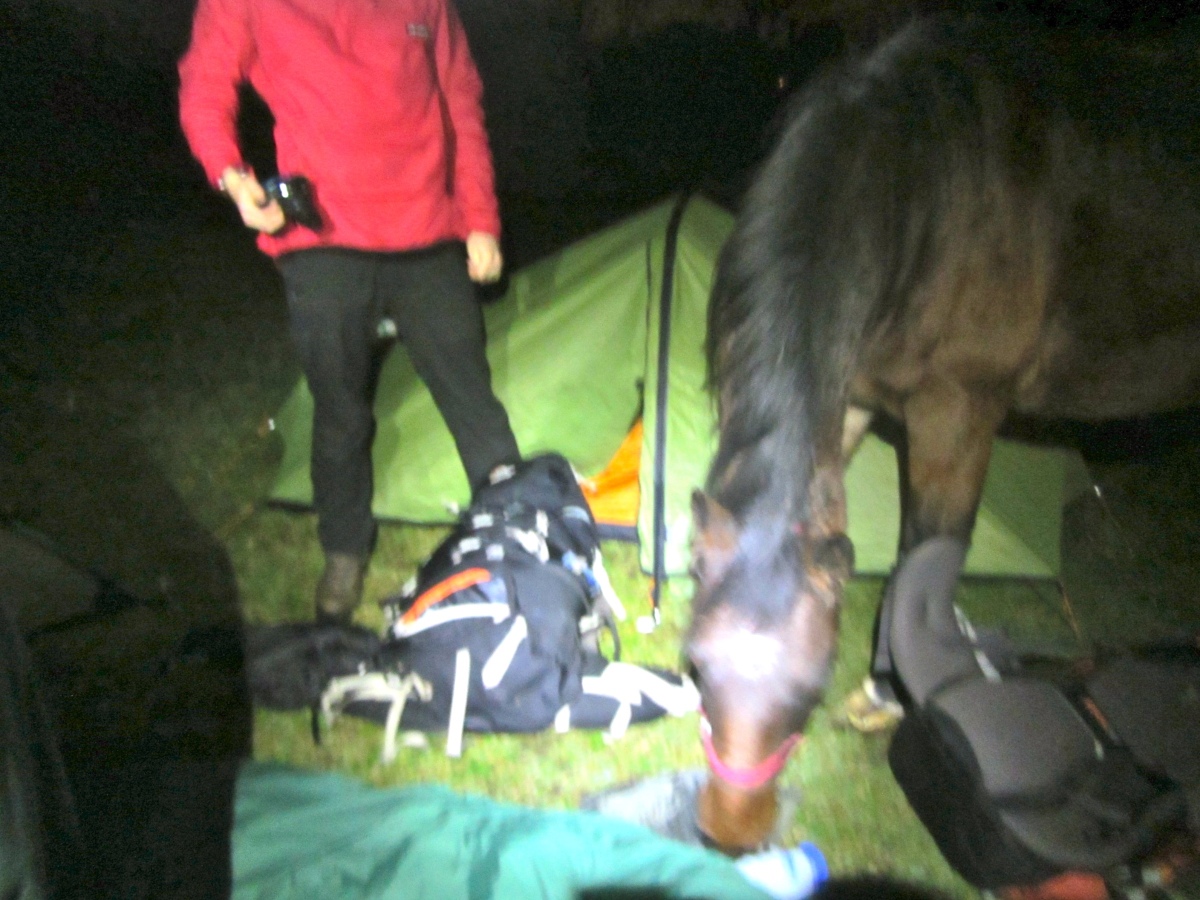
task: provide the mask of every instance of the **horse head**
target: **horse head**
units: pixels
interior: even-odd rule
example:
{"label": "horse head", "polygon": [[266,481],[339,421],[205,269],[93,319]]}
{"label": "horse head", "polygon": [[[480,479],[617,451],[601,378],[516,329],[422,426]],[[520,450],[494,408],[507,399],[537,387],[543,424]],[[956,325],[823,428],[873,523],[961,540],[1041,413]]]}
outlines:
{"label": "horse head", "polygon": [[694,535],[692,573],[696,585],[692,621],[684,646],[702,699],[702,736],[711,774],[698,800],[697,823],[702,834],[719,848],[734,855],[761,846],[773,832],[777,813],[776,779],[823,693],[834,658],[842,587],[851,570],[852,550],[844,534],[815,534],[774,514],[740,519],[706,493],[693,494]]}

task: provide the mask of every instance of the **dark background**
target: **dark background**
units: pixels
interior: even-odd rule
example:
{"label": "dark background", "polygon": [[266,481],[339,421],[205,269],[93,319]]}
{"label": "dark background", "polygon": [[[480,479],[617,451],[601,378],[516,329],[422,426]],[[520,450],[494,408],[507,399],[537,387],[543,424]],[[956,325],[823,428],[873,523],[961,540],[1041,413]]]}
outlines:
{"label": "dark background", "polygon": [[[278,403],[294,381],[278,280],[227,202],[207,186],[177,127],[175,61],[186,44],[191,9],[187,3],[89,7],[11,0],[0,5],[0,438],[0,522],[34,526],[81,565],[114,575],[138,602],[152,600],[156,613],[122,621],[122,632],[90,632],[86,648],[71,640],[39,642],[35,649],[54,702],[85,833],[102,862],[92,896],[211,896],[221,891],[222,845],[197,842],[196,834],[221,834],[229,809],[188,807],[200,784],[211,797],[229,796],[230,761],[246,751],[250,726],[234,636],[239,619],[235,576],[219,540],[190,514],[134,425],[144,414],[169,415],[160,398],[188,396],[257,378],[265,403]],[[513,269],[673,191],[695,187],[732,206],[770,142],[783,98],[824,62],[865,46],[915,8],[911,5],[858,6],[841,19],[834,4],[815,19],[778,27],[779,4],[748,4],[740,27],[728,31],[694,19],[588,42],[579,5],[461,0],[460,8],[486,88],[486,106],[505,224],[504,250]],[[973,6],[1099,30],[1169,30],[1197,12],[1197,3],[1015,2]],[[1194,416],[1185,415],[1067,434],[1098,460],[1140,457],[1151,462],[1195,441]],[[248,157],[262,175],[273,172],[269,113],[247,92],[241,125]],[[138,661],[134,681],[79,688],[83,653]],[[183,259],[199,259],[208,280],[203,304],[174,274]],[[1162,515],[1195,518],[1193,508],[1170,502]],[[120,704],[151,693],[154,703]],[[1138,469],[1123,489],[1137,491]]]}

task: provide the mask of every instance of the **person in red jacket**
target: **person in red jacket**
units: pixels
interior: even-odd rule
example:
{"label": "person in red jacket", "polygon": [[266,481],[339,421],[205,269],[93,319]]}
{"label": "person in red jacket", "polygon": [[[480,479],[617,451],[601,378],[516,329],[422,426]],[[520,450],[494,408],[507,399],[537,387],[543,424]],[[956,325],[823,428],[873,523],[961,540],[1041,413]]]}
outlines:
{"label": "person in red jacket", "polygon": [[[373,396],[378,368],[380,323],[390,318],[449,427],[473,490],[486,481],[491,470],[520,458],[506,412],[492,390],[482,313],[470,281],[492,283],[501,276],[500,223],[491,158],[481,105],[482,87],[459,18],[446,0],[198,0],[189,48],[180,61],[180,115],[185,136],[211,183],[231,198],[264,252],[275,259],[286,289],[291,334],[314,401],[311,467],[319,537],[327,562],[316,592],[317,619],[347,622],[362,597],[364,575],[377,530],[372,513]],[[274,115],[276,156],[281,175],[305,177],[312,186],[320,221],[315,229],[291,221],[243,161],[235,132],[239,84],[252,84]]]}

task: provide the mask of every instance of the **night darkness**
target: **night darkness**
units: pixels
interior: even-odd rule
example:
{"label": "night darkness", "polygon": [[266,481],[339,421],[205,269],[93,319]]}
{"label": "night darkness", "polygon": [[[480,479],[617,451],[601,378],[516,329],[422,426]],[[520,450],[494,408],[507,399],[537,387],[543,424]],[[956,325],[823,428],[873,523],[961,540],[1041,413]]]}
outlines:
{"label": "night darkness", "polygon": [[[285,397],[299,372],[290,354],[281,289],[271,264],[258,254],[227,201],[208,188],[178,129],[174,61],[186,41],[188,8],[146,30],[122,13],[82,15],[48,0],[0,0],[0,272],[0,521],[44,534],[73,562],[115,578],[123,631],[110,642],[53,635],[32,642],[56,719],[68,728],[63,743],[96,880],[79,897],[221,896],[226,844],[194,835],[227,835],[229,809],[187,801],[179,785],[200,782],[227,792],[236,759],[249,747],[249,707],[240,683],[238,584],[220,530],[241,515],[237,500],[222,498],[221,473],[164,470],[160,435],[215,398],[225,398],[238,433],[252,434]],[[889,7],[877,20],[856,14],[851,28],[832,18],[792,28],[790,43],[765,43],[751,26],[727,33],[705,24],[682,23],[598,47],[582,40],[577,12],[550,12],[550,4],[458,1],[487,90],[486,106],[505,223],[504,250],[511,270],[675,191],[695,188],[732,207],[770,143],[786,89],[801,84],[820,65],[869,42],[904,13]],[[1200,14],[1200,2],[1140,3],[1135,0],[995,0],[984,8],[1102,31],[1167,31]],[[1143,423],[1088,434],[1097,450],[1119,458],[1129,441],[1168,454],[1197,436],[1191,417],[1160,425]],[[151,689],[130,683],[75,689],[84,651],[108,660],[130,653]],[[248,159],[261,174],[273,172],[269,112],[247,93],[240,124]],[[214,514],[199,522],[177,488],[181,480],[210,499]],[[155,696],[136,712],[106,707],[102,697],[138,696],[146,689]],[[268,469],[276,447],[249,441],[251,460]],[[759,17],[782,4],[748,4]],[[180,427],[176,446],[193,433]]]}

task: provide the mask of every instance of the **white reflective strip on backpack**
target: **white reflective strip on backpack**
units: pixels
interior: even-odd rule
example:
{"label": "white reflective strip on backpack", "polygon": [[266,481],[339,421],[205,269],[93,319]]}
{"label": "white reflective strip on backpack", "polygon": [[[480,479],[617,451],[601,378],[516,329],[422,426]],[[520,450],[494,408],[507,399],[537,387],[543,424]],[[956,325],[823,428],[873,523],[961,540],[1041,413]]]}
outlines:
{"label": "white reflective strip on backpack", "polygon": [[635,670],[633,676],[637,681],[644,696],[653,703],[663,709],[671,716],[678,717],[699,711],[701,702],[700,694],[694,683],[686,674],[681,676],[681,684],[676,684],[652,671],[628,664],[618,662],[609,664],[617,666],[622,670],[627,668]]}
{"label": "white reflective strip on backpack", "polygon": [[512,610],[508,604],[500,603],[481,602],[456,605],[444,608],[426,610],[414,621],[408,623],[399,618],[392,627],[392,635],[396,638],[406,638],[438,626],[452,622],[475,618],[490,618],[494,623],[498,624],[510,616]]}
{"label": "white reflective strip on backpack", "polygon": [[461,757],[466,709],[470,680],[470,653],[468,648],[459,648],[455,658],[455,670],[446,740],[446,755],[455,758]]}
{"label": "white reflective strip on backpack", "polygon": [[633,705],[640,705],[642,701],[642,691],[628,679],[606,675],[613,664],[612,663],[598,676],[584,676],[581,680],[582,691],[587,694],[606,697],[622,704]]}
{"label": "white reflective strip on backpack", "polygon": [[967,638],[971,645],[977,664],[986,680],[992,682],[998,682],[1002,679],[1000,673],[990,659],[978,644],[977,634],[971,622],[963,610],[956,603],[953,609],[960,632]]}
{"label": "white reflective strip on backpack", "polygon": [[515,541],[528,553],[544,563],[548,561],[550,557],[549,550],[545,538],[536,532],[509,527],[506,531],[507,535]]}
{"label": "white reflective strip on backpack", "polygon": [[573,518],[586,523],[592,522],[593,518],[589,510],[579,506],[573,505],[563,506],[560,514],[565,518]]}
{"label": "white reflective strip on backpack", "polygon": [[509,464],[504,464],[493,469],[489,476],[489,484],[494,485],[506,480],[511,479],[516,473],[516,466]]}
{"label": "white reflective strip on backpack", "polygon": [[611,661],[599,675],[584,677],[581,684],[585,693],[610,697],[623,703],[639,705],[644,697],[671,715],[677,717],[698,711],[701,697],[693,682],[686,676],[682,676],[682,683],[678,685],[652,671],[633,664]]}
{"label": "white reflective strip on backpack", "polygon": [[627,617],[626,609],[616,592],[605,568],[599,546],[594,553],[594,558],[591,565],[592,573],[600,589],[601,595],[616,618],[620,621],[626,621]]}
{"label": "white reflective strip on backpack", "polygon": [[460,564],[465,553],[466,554],[478,551],[482,545],[482,540],[477,536],[467,536],[460,540],[453,548],[450,555],[452,564],[456,566]]}
{"label": "white reflective strip on backpack", "polygon": [[609,726],[606,736],[612,740],[619,740],[625,735],[631,722],[632,714],[632,709],[630,705],[625,703],[621,703],[618,708]]}
{"label": "white reflective strip on backpack", "polygon": [[392,762],[396,755],[396,741],[401,719],[408,699],[415,694],[420,701],[430,702],[433,692],[432,685],[416,673],[409,673],[403,676],[390,672],[372,672],[362,674],[342,676],[331,679],[321,697],[321,708],[327,724],[331,725],[347,704],[360,701],[389,703],[389,707],[384,729],[382,760],[385,764]]}
{"label": "white reflective strip on backpack", "polygon": [[520,645],[528,636],[528,626],[524,616],[518,614],[508,632],[496,646],[483,667],[481,674],[482,685],[490,691],[499,685],[510,666]]}

